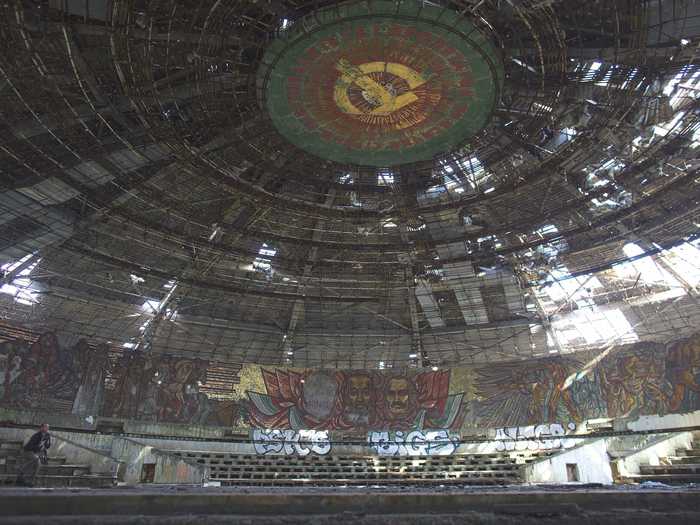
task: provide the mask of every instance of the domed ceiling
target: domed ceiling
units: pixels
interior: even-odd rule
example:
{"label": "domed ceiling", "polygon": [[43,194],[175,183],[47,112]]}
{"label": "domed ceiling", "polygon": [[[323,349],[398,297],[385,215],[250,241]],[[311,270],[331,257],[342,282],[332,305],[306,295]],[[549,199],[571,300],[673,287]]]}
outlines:
{"label": "domed ceiling", "polygon": [[11,0],[0,6],[0,268],[0,340],[53,331],[68,345],[80,337],[121,351],[168,353],[224,362],[347,368],[431,367],[527,358],[691,332],[698,323],[698,168],[700,70],[697,65],[700,6],[689,1],[597,2],[523,0],[387,1],[258,0],[254,1],[127,0],[38,4]]}
{"label": "domed ceiling", "polygon": [[258,71],[258,81],[263,97],[261,103],[268,111],[277,130],[298,147],[325,159],[358,165],[389,166],[427,160],[463,144],[487,125],[499,99],[503,77],[503,68],[494,46],[467,20],[455,12],[413,2],[355,2],[319,10],[296,23],[269,45]]}

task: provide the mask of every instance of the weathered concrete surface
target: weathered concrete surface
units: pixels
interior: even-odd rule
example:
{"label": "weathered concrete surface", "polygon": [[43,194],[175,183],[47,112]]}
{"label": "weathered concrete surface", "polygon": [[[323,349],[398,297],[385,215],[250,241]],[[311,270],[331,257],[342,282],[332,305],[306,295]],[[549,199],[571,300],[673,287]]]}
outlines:
{"label": "weathered concrete surface", "polygon": [[[467,511],[459,514],[413,514],[391,515],[369,515],[354,513],[331,514],[308,516],[249,516],[211,515],[157,516],[82,516],[42,517],[41,525],[114,525],[118,524],[139,525],[220,525],[228,524],[253,525],[336,525],[340,523],[354,525],[426,525],[430,524],[451,525],[559,525],[563,523],[577,525],[589,525],[593,523],[599,525],[673,525],[681,523],[697,523],[700,519],[700,512],[682,512],[664,513],[645,511],[583,512],[577,514],[551,513],[543,515],[533,514],[510,515],[495,513]],[[0,518],[0,524],[32,525],[37,522],[35,517],[15,517],[6,519]]]}
{"label": "weathered concrete surface", "polygon": [[4,516],[25,516],[30,517],[70,515],[74,517],[98,515],[127,517],[150,516],[210,516],[224,515],[281,517],[338,514],[348,513],[356,515],[461,514],[468,511],[514,517],[564,515],[578,516],[582,513],[646,512],[660,515],[700,512],[700,489],[620,489],[560,488],[556,490],[522,489],[408,491],[355,489],[253,490],[182,487],[164,487],[159,489],[149,488],[98,490],[43,490],[9,489],[0,491],[0,507]]}
{"label": "weathered concrete surface", "polygon": [[[185,484],[200,483],[209,476],[209,470],[206,466],[200,465],[177,456],[152,444],[129,438],[105,434],[51,430],[55,443],[48,455],[65,455],[71,463],[90,465],[93,473],[106,473],[110,474],[118,472],[120,481],[135,485],[141,481],[141,472],[144,464],[155,464],[154,483]],[[25,442],[37,429],[29,429],[0,427],[0,440]]]}

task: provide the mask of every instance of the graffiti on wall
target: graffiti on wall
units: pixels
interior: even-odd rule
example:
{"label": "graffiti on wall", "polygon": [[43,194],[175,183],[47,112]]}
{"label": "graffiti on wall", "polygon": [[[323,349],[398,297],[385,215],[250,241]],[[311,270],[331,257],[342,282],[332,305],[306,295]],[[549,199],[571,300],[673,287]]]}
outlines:
{"label": "graffiti on wall", "polygon": [[327,455],[331,450],[331,443],[328,431],[313,430],[305,429],[301,430],[281,429],[252,429],[251,436],[256,453],[260,455],[274,454],[305,456],[312,453],[318,455]]}
{"label": "graffiti on wall", "polygon": [[535,425],[531,425],[520,427],[506,427],[496,429],[496,450],[501,451],[520,451],[524,450],[541,451],[554,450],[573,447],[578,441],[575,439],[563,439],[569,432],[573,432],[576,428],[575,423],[571,422],[566,425],[555,423]]}
{"label": "graffiti on wall", "polygon": [[298,371],[261,369],[266,392],[247,391],[248,400],[247,415],[251,427],[272,428],[348,430],[375,428],[398,429],[457,428],[460,423],[463,393],[449,394],[450,371],[390,374],[373,371],[335,371],[314,370]]}
{"label": "graffiti on wall", "polygon": [[369,431],[368,436],[368,443],[373,452],[379,455],[402,456],[416,456],[451,455],[456,451],[459,443],[459,438],[450,435],[449,429],[441,429],[425,431],[420,430],[406,431]]}

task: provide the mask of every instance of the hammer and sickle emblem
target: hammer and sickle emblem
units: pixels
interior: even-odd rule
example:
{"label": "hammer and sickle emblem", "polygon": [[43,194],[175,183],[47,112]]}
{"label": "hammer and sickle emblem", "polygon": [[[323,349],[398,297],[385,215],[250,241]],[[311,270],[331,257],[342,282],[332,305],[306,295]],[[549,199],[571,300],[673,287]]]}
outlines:
{"label": "hammer and sickle emblem", "polygon": [[[355,66],[345,59],[341,59],[335,68],[342,74],[337,81],[334,90],[334,99],[339,108],[346,113],[353,115],[368,115],[385,116],[393,113],[418,100],[418,96],[412,91],[428,82],[423,76],[411,68],[398,63],[386,62],[371,62]],[[409,91],[396,95],[389,86],[379,83],[370,76],[371,73],[385,73],[389,73],[404,80],[409,87]],[[363,111],[355,106],[348,97],[348,90],[353,84],[358,86],[363,92],[363,97],[372,103],[372,109]]]}

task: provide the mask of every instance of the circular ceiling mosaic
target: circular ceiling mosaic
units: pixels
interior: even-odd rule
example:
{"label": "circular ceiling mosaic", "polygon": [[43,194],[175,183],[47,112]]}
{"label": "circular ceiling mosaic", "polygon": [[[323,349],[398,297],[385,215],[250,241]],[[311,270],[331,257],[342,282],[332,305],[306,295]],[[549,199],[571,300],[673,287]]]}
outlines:
{"label": "circular ceiling mosaic", "polygon": [[460,146],[485,126],[494,110],[502,86],[503,70],[495,48],[468,20],[451,11],[410,2],[373,1],[346,5],[317,12],[296,22],[273,41],[267,50],[258,73],[258,82],[264,104],[277,130],[296,146],[319,157],[337,162],[373,166],[387,166],[422,161]]}

